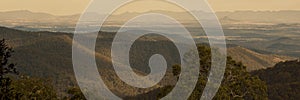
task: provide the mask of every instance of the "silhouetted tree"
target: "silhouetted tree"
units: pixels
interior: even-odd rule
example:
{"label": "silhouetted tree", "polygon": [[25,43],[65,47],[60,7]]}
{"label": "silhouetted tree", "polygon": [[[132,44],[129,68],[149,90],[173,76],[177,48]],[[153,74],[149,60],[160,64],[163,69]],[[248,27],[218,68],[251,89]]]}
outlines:
{"label": "silhouetted tree", "polygon": [[11,53],[13,53],[14,52],[12,48],[7,45],[4,39],[3,39],[1,40],[0,41],[0,64],[1,62],[0,69],[0,83],[1,87],[0,88],[0,100],[18,100],[20,99],[25,100],[29,99],[30,100],[39,100],[41,99],[46,100],[50,100],[57,99],[56,92],[49,83],[37,78],[23,77],[17,77],[13,78],[10,74],[18,75],[19,73],[16,69],[16,64],[9,62],[9,58],[11,57]]}
{"label": "silhouetted tree", "polygon": [[9,58],[11,57],[11,53],[13,52],[12,48],[7,45],[5,41],[5,39],[1,39],[3,40],[0,40],[0,72],[0,86],[1,84],[0,91],[0,99],[3,100],[12,99],[12,98],[16,99],[21,95],[16,93],[15,92],[11,86],[11,84],[12,80],[6,75],[11,74],[18,74],[17,70],[16,72],[15,64],[9,62]]}

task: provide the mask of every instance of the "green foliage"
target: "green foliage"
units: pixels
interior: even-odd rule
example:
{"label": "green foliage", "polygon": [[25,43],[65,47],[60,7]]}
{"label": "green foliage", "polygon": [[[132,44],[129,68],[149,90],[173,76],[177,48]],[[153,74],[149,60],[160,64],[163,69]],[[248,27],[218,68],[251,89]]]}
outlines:
{"label": "green foliage", "polygon": [[9,58],[11,57],[11,53],[13,52],[12,48],[10,47],[6,44],[4,39],[0,41],[0,64],[1,62],[0,69],[0,86],[1,84],[0,91],[0,100],[17,100],[21,99],[23,100],[27,99],[38,100],[42,99],[45,100],[52,100],[57,98],[56,95],[56,91],[50,86],[49,82],[45,82],[40,79],[35,78],[23,77],[20,78],[12,76],[8,74],[18,74],[18,73],[15,67],[15,64],[11,63],[9,63]]}
{"label": "green foliage", "polygon": [[[214,98],[216,100],[266,100],[267,98],[267,89],[265,83],[258,78],[258,77],[250,75],[246,70],[246,67],[241,64],[243,63],[238,63],[233,60],[229,57],[228,56],[227,63],[224,78],[218,92],[216,94]],[[201,96],[207,81],[207,78],[210,70],[211,62],[211,50],[208,46],[199,45],[198,48],[201,66],[200,67],[200,73],[198,81],[196,87],[192,93],[189,98],[189,100],[196,100],[200,99]],[[164,96],[170,92],[171,91],[173,87],[172,86],[169,86],[162,88],[158,96],[158,98],[160,98]],[[173,73],[174,75],[178,75],[178,66],[174,66],[173,69]],[[215,52],[214,49],[213,52]]]}
{"label": "green foliage", "polygon": [[70,88],[69,88],[67,92],[69,95],[70,96],[66,97],[64,98],[67,99],[70,100],[68,99],[73,100],[86,100],[85,96],[84,95],[78,87],[72,87]]}
{"label": "green foliage", "polygon": [[1,100],[6,99],[6,100],[9,99],[18,98],[20,94],[15,93],[15,92],[11,86],[11,83],[12,81],[7,75],[11,73],[12,74],[18,74],[17,70],[16,72],[15,64],[11,63],[8,61],[11,56],[11,54],[13,51],[11,47],[10,47],[6,44],[4,39],[3,39],[1,40],[0,41],[0,86],[1,84],[0,91],[0,98]]}
{"label": "green foliage", "polygon": [[252,72],[252,74],[257,75],[263,80],[267,83],[268,91],[268,95],[269,99],[274,100],[298,100],[300,97],[299,92],[300,94],[300,79],[299,75],[300,71],[300,62],[296,60],[295,61],[291,61],[281,62],[277,64],[273,67],[271,68],[260,70]]}
{"label": "green foliage", "polygon": [[20,78],[15,80],[12,82],[12,86],[14,89],[14,91],[18,91],[17,92],[22,95],[18,98],[23,99],[40,100],[50,100],[57,99],[56,90],[54,90],[51,84],[51,81],[47,80],[43,80],[38,78],[31,78],[27,76],[21,76]]}
{"label": "green foliage", "polygon": [[241,99],[250,100],[266,100],[267,98],[267,88],[265,82],[261,81],[258,77],[254,76],[251,76],[246,70],[245,65],[244,67],[241,63],[237,63],[230,58],[228,58],[227,66],[224,79],[223,80],[220,89],[217,94],[216,93],[215,99],[220,100],[226,99],[243,100]]}
{"label": "green foliage", "polygon": [[174,76],[176,76],[180,75],[181,69],[180,65],[174,65],[173,67],[172,65],[172,70],[173,68],[172,72]]}
{"label": "green foliage", "polygon": [[3,39],[1,40],[0,41],[0,64],[1,62],[0,69],[0,78],[4,78],[5,76],[6,75],[10,73],[17,74],[18,72],[16,71],[15,64],[11,63],[8,62],[10,61],[8,61],[11,56],[11,54],[13,51],[11,47],[10,47],[6,44],[4,39]]}

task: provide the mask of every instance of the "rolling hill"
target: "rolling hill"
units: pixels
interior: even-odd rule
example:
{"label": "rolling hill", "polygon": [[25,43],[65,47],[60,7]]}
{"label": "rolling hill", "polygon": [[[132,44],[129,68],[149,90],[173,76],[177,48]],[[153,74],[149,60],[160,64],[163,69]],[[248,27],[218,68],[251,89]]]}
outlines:
{"label": "rolling hill", "polygon": [[[73,35],[68,33],[54,32],[33,32],[23,31],[2,27],[0,27],[0,38],[5,38],[8,42],[8,44],[14,48],[15,52],[10,60],[18,64],[17,68],[22,74],[31,76],[32,77],[38,77],[52,79],[54,85],[62,96],[67,87],[76,86],[76,84],[72,64],[72,39]],[[180,64],[178,57],[179,57],[176,47],[167,39],[159,36],[153,35],[142,37],[135,41],[135,42],[131,49],[130,56],[131,66],[135,72],[141,75],[146,75],[149,71],[148,62],[151,55],[159,53],[165,56],[168,63],[168,69],[164,78],[157,86],[147,89],[134,88],[121,81],[113,70],[110,58],[110,53],[111,43],[115,34],[116,33],[104,32],[100,32],[97,39],[96,48],[96,60],[99,71],[103,80],[114,93],[122,97],[137,95],[167,85],[176,83],[176,79],[171,72],[170,67],[176,64]],[[241,62],[250,67],[246,68],[250,71],[269,67],[276,62],[285,60],[289,58],[281,56],[269,55],[260,54],[250,50],[240,47],[231,47],[228,51],[229,55],[234,59]],[[115,80],[113,82],[108,80]]]}
{"label": "rolling hill", "polygon": [[[19,66],[17,68],[21,74],[27,75],[33,77],[38,77],[52,80],[54,85],[59,92],[59,95],[65,95],[64,92],[69,87],[73,86],[77,86],[74,75],[72,61],[72,34],[64,33],[42,32],[29,32],[16,30],[3,27],[0,27],[0,37],[7,40],[9,45],[13,47],[15,52],[12,57],[11,60]],[[148,89],[143,89],[132,87],[121,81],[113,70],[111,63],[110,57],[110,51],[107,51],[107,47],[109,47],[109,41],[112,41],[111,37],[113,33],[102,32],[99,38],[105,38],[98,41],[96,47],[96,56],[95,54],[98,69],[104,81],[112,91],[122,97],[127,96],[131,96],[146,92],[159,87],[161,85],[174,83],[175,79],[168,70],[166,76],[160,84]],[[141,75],[146,75],[146,71],[141,69],[147,69],[146,63],[142,65],[139,65],[143,63],[139,62],[137,63],[133,62],[134,66],[133,67],[135,72]],[[152,48],[151,47],[147,48],[143,48],[143,52],[135,53],[132,55],[133,61],[138,61],[138,59],[145,61],[147,60],[146,55],[141,56],[141,54]],[[135,48],[138,48],[142,42],[148,42],[146,41],[141,41],[141,43],[138,43]],[[133,51],[139,51],[142,49],[135,49]],[[169,59],[172,56],[168,55]],[[174,64],[170,63],[169,66]],[[116,80],[114,81],[108,81],[110,80]],[[144,68],[140,66],[145,66]]]}
{"label": "rolling hill", "polygon": [[236,47],[231,47],[227,49],[228,55],[232,57],[235,61],[239,61],[243,63],[246,67],[247,65],[247,71],[251,71],[255,70],[264,69],[271,67],[272,67],[277,63],[282,62],[280,61],[292,60],[296,59],[296,58],[285,56],[276,55],[270,54],[264,54],[258,53],[249,49],[239,46],[234,46]]}

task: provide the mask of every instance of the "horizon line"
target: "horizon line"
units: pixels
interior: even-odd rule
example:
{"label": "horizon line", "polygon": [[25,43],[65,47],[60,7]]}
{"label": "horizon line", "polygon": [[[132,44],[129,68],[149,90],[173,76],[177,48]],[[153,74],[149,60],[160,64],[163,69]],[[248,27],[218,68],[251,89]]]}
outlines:
{"label": "horizon line", "polygon": [[[0,11],[0,13],[4,13],[13,12],[21,11],[35,13],[42,13],[51,15],[56,16],[65,16],[76,15],[80,15],[84,13],[85,12],[80,13],[66,14],[65,15],[55,14],[47,12],[36,11],[26,10],[21,9],[19,10],[14,10]],[[248,11],[257,12],[273,12],[288,11],[300,11],[300,10],[225,10],[223,11],[214,11],[215,13],[226,12],[230,13],[239,12],[244,12]],[[107,13],[90,12],[89,13],[105,14]],[[140,13],[138,12],[124,12],[127,13]],[[171,12],[178,12],[176,11],[168,11]],[[165,10],[160,10],[163,11]],[[195,11],[197,10],[192,10]]]}

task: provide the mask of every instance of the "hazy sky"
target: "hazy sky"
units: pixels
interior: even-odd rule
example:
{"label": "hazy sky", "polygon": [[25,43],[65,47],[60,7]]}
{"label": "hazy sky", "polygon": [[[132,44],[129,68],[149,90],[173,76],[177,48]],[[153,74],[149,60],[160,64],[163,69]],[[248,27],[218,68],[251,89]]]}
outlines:
{"label": "hazy sky", "polygon": [[[56,15],[68,15],[72,14],[81,13],[86,7],[91,0],[1,0],[0,7],[0,11],[22,10],[28,10],[36,12],[43,12],[50,13]],[[225,11],[244,10],[300,10],[300,0],[207,0],[215,11]]]}

